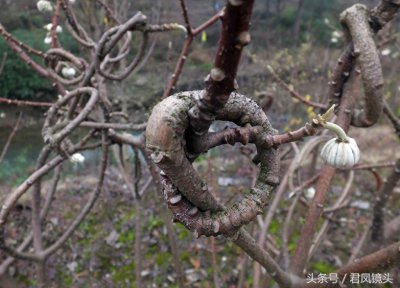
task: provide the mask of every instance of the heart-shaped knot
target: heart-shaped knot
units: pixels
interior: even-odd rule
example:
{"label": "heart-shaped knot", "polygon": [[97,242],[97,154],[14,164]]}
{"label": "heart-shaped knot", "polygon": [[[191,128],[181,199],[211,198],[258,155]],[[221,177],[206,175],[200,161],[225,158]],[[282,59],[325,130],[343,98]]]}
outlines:
{"label": "heart-shaped knot", "polygon": [[271,193],[279,182],[279,160],[278,149],[265,144],[268,137],[276,134],[263,110],[252,100],[243,95],[236,93],[232,93],[224,108],[217,112],[215,119],[233,122],[239,126],[252,127],[260,130],[251,137],[242,134],[239,130],[234,131],[238,142],[255,144],[257,149],[257,158],[260,164],[260,171],[255,186],[245,193],[244,197],[232,206],[227,208],[220,204],[208,189],[206,184],[199,176],[188,157],[186,134],[190,124],[188,111],[196,104],[196,100],[202,91],[189,91],[175,94],[167,98],[155,106],[149,119],[146,134],[146,147],[156,165],[161,169],[162,181],[164,192],[169,208],[173,212],[175,222],[180,222],[198,237],[202,235],[209,236],[223,235],[228,236],[234,235],[240,227],[254,220],[257,215],[262,213],[269,200]]}

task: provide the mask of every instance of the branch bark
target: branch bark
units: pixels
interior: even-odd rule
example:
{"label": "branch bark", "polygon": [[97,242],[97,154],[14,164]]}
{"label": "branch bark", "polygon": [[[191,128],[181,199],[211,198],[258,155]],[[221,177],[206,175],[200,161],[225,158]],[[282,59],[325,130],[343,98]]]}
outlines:
{"label": "branch bark", "polygon": [[189,112],[191,129],[197,134],[202,134],[206,133],[210,125],[215,118],[216,112],[224,107],[228,100],[231,93],[239,88],[235,80],[243,48],[251,42],[249,29],[254,0],[241,1],[235,0],[229,0],[222,18],[222,26],[219,43],[214,62],[214,67],[206,78],[206,88],[196,99],[196,105],[192,107]]}

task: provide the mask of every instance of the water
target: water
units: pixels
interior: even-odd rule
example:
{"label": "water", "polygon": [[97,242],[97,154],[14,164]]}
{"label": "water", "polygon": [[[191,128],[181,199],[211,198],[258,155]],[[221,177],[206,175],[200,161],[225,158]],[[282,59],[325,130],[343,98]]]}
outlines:
{"label": "water", "polygon": [[[6,114],[0,120],[0,151],[2,151],[11,132],[17,120],[19,111],[23,111],[23,117],[20,123],[20,127],[14,136],[3,161],[0,165],[0,191],[2,185],[9,186],[17,185],[20,183],[33,172],[37,158],[44,145],[44,142],[41,133],[44,120],[43,110],[23,107],[15,107],[0,105],[0,116]],[[100,152],[98,148],[95,150],[81,152],[85,158],[85,163],[69,163],[64,171],[68,171],[73,173],[80,172],[84,170],[95,169],[100,159]],[[86,131],[78,131],[77,135],[84,135]]]}
{"label": "water", "polygon": [[43,110],[24,107],[18,107],[4,104],[0,104],[0,153],[1,153],[18,118],[19,112],[23,112],[23,115],[19,126],[20,128],[14,136],[3,161],[0,165],[0,184],[13,185],[22,181],[22,178],[27,176],[32,172],[37,157],[43,145],[43,140],[41,136],[41,128],[43,121],[37,119],[43,119]]}
{"label": "water", "polygon": [[[29,127],[24,127],[18,130],[14,136],[8,150],[6,155],[4,161],[11,161],[16,158],[22,154],[24,154],[27,159],[31,160],[36,159],[40,151],[44,144],[41,134],[41,125],[37,125]],[[12,130],[12,127],[4,127],[0,129],[0,149],[2,150]]]}
{"label": "water", "polygon": [[[4,105],[0,105],[0,113],[6,114],[2,119],[0,115],[0,154],[18,118],[18,111],[24,111],[23,117],[20,124],[20,128],[14,136],[4,159],[0,166],[0,190],[2,190],[2,185],[9,186],[19,185],[24,180],[33,172],[37,158],[44,144],[41,132],[44,120],[43,111],[22,107],[12,107]],[[83,163],[72,163],[66,160],[63,166],[63,171],[69,173],[81,173],[97,171],[101,157],[101,150],[100,148],[93,150],[88,150],[81,152],[85,159]],[[75,143],[90,131],[82,128],[75,131],[73,136],[71,136],[71,140]],[[133,152],[129,150],[129,154],[133,157]],[[141,162],[144,163],[144,159],[141,155]],[[113,153],[110,153],[110,157],[113,157]],[[50,159],[54,156],[50,156]]]}

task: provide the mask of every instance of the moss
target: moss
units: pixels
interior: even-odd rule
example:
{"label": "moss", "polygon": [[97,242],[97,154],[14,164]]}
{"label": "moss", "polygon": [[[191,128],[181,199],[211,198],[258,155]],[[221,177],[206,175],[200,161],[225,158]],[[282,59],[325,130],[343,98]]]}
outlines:
{"label": "moss", "polygon": [[130,263],[120,266],[116,267],[116,266],[112,267],[111,272],[114,283],[119,287],[132,287],[132,286],[135,281],[135,272],[134,274],[135,266],[135,262],[130,262]]}
{"label": "moss", "polygon": [[172,255],[170,253],[166,252],[161,252],[157,254],[155,258],[155,263],[160,266],[169,266],[172,261]]}
{"label": "moss", "polygon": [[319,261],[321,262],[313,262],[311,266],[313,270],[319,273],[322,273],[327,274],[335,271],[335,266],[332,265],[324,261],[325,262]]}
{"label": "moss", "polygon": [[178,223],[177,222],[176,226],[175,226],[178,231],[177,232],[177,233],[179,240],[183,240],[188,238],[189,236],[191,237],[190,231],[185,228],[182,224]]}
{"label": "moss", "polygon": [[67,270],[64,269],[64,267],[58,266],[56,270],[57,270],[58,284],[59,285],[62,287],[72,287],[74,283],[74,279],[72,275],[66,272]]}
{"label": "moss", "polygon": [[163,227],[164,223],[163,219],[160,217],[156,217],[158,216],[151,215],[147,223],[146,227],[150,230]]}

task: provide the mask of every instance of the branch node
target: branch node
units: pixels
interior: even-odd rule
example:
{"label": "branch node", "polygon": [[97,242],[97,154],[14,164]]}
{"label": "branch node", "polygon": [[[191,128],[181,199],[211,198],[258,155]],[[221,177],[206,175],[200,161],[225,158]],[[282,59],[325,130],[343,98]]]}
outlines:
{"label": "branch node", "polygon": [[238,89],[240,88],[238,83],[236,80],[237,79],[234,79],[234,83],[233,86],[234,84],[234,89],[236,90],[240,90]]}
{"label": "branch node", "polygon": [[171,205],[175,205],[179,203],[182,199],[182,195],[180,194],[177,195],[172,197],[171,197],[169,201]]}
{"label": "branch node", "polygon": [[248,45],[251,41],[251,37],[249,31],[243,31],[239,33],[238,38],[239,43],[242,47]]}
{"label": "branch node", "polygon": [[214,233],[218,233],[220,229],[220,225],[218,221],[214,221],[213,226],[213,231]]}
{"label": "branch node", "polygon": [[229,0],[229,3],[233,6],[239,6],[243,4],[243,0]]}
{"label": "branch node", "polygon": [[199,211],[200,210],[196,207],[191,208],[188,212],[188,216],[189,215],[193,217],[197,215]]}
{"label": "branch node", "polygon": [[225,79],[226,76],[223,70],[219,68],[215,67],[216,68],[211,69],[210,75],[213,80],[219,82]]}

